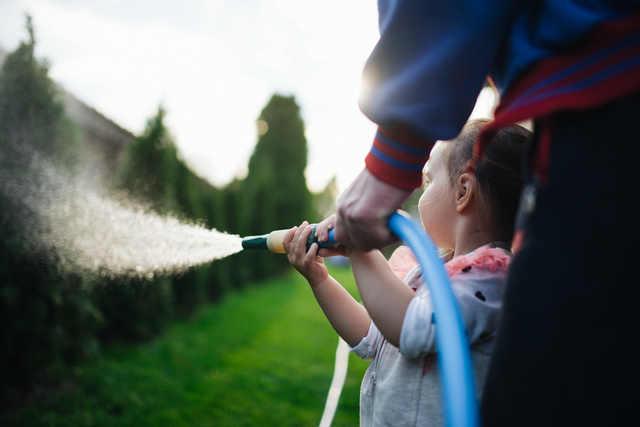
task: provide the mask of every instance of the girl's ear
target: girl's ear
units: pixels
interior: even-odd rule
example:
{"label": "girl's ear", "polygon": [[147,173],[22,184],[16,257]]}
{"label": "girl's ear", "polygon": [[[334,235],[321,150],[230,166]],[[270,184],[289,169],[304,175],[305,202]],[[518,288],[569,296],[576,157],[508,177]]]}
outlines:
{"label": "girl's ear", "polygon": [[456,204],[456,208],[457,212],[461,212],[471,203],[474,193],[475,187],[475,183],[470,173],[463,173],[458,179],[455,190]]}

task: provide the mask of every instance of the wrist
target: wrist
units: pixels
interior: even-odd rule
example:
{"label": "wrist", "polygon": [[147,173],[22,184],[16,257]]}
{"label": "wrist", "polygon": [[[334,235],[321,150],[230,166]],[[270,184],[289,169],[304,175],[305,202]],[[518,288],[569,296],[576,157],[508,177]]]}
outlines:
{"label": "wrist", "polygon": [[331,276],[327,274],[327,275],[313,279],[311,278],[307,278],[307,280],[311,288],[316,289],[320,288],[324,286],[330,281],[331,277]]}
{"label": "wrist", "polygon": [[400,130],[392,130],[379,127],[371,150],[365,159],[366,167],[372,175],[388,184],[405,189],[413,189],[419,187],[422,183],[422,172],[424,165],[428,159],[434,142],[415,137],[411,133]]}

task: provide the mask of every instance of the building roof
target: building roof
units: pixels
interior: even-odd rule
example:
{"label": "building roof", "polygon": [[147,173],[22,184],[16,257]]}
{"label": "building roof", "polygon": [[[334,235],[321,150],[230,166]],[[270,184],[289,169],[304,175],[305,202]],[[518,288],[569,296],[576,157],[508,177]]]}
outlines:
{"label": "building roof", "polygon": [[[66,91],[62,86],[58,85],[61,97],[66,107],[67,114],[77,123],[80,125],[83,130],[106,145],[121,148],[135,136],[129,130],[125,129],[96,110],[80,100],[72,94]],[[0,69],[10,52],[0,46]]]}

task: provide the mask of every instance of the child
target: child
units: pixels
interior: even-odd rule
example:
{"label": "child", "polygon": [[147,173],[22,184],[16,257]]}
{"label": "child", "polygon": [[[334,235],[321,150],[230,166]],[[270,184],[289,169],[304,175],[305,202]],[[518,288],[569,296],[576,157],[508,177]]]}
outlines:
{"label": "child", "polygon": [[[307,279],[318,302],[332,326],[358,356],[373,361],[366,372],[361,389],[360,414],[361,425],[418,425],[443,426],[441,389],[435,355],[435,337],[437,322],[430,299],[428,286],[423,280],[420,268],[407,247],[399,247],[388,262],[379,251],[363,252],[348,249],[354,274],[364,307],[355,301],[340,284],[329,275],[321,257],[336,254],[338,249],[319,249],[316,243],[305,254],[305,246],[311,227],[305,222],[299,227],[294,227],[284,237],[284,246],[291,264]],[[521,162],[523,152],[531,137],[531,132],[517,125],[502,129],[490,146],[483,163],[475,169],[467,168],[473,154],[473,143],[486,120],[475,120],[468,123],[456,139],[435,144],[426,167],[425,189],[418,206],[423,226],[439,248],[450,250],[445,265],[471,344],[477,392],[481,391],[497,326],[506,271],[511,258],[510,249],[522,181]],[[331,217],[317,226],[318,241],[326,240],[335,218]]]}

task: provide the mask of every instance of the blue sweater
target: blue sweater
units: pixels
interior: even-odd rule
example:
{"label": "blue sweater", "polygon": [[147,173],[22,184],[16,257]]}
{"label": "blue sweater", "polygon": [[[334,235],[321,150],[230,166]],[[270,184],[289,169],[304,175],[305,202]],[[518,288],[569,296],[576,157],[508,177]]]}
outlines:
{"label": "blue sweater", "polygon": [[[581,38],[601,23],[627,17],[640,9],[640,0],[547,0],[527,1],[505,0],[378,0],[381,37],[365,66],[359,104],[363,113],[381,128],[367,161],[367,167],[380,178],[395,185],[409,187],[418,185],[416,172],[426,161],[430,147],[434,141],[452,139],[458,134],[470,115],[486,77],[491,76],[501,95],[507,95],[514,84],[536,64],[570,51]],[[401,175],[395,181],[389,174]]]}

